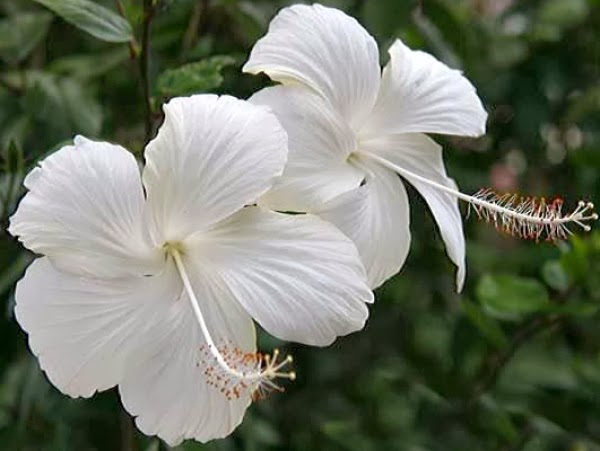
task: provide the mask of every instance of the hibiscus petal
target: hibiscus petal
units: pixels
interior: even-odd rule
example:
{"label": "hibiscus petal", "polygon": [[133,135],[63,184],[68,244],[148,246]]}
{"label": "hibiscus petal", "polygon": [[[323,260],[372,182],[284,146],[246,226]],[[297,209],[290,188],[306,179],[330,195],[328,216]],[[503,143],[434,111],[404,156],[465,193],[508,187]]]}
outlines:
{"label": "hibiscus petal", "polygon": [[267,34],[256,43],[243,70],[255,74],[264,72],[273,80],[283,83],[301,83],[313,89],[330,101],[346,120],[352,124],[360,124],[369,113],[375,101],[379,87],[380,79],[379,53],[376,42],[357,21],[338,10],[316,4],[311,6],[305,5],[296,5],[282,9],[272,21]]}
{"label": "hibiscus petal", "polygon": [[[244,412],[251,402],[251,393],[246,389],[238,399],[228,399],[217,387],[209,385],[209,380],[205,374],[208,362],[201,348],[206,342],[189,303],[189,299],[185,293],[164,316],[163,321],[141,337],[145,345],[130,357],[129,369],[124,380],[119,386],[122,402],[128,412],[135,416],[138,428],[147,435],[157,435],[173,447],[188,438],[204,442],[229,435],[243,419]],[[219,347],[224,345],[251,353],[255,352],[255,329],[252,320],[236,301],[231,292],[218,278],[209,278],[203,268],[197,266],[195,261],[186,254],[184,260],[202,313],[215,344]]]}
{"label": "hibiscus petal", "polygon": [[228,96],[199,95],[190,97],[172,99],[164,108],[166,118],[157,136],[148,146],[145,153],[147,164],[143,174],[149,205],[159,234],[157,241],[180,240],[190,233],[201,229],[228,216],[245,205],[256,201],[271,185],[275,177],[281,174],[287,155],[287,136],[275,116],[264,108]]}
{"label": "hibiscus petal", "polygon": [[410,222],[408,197],[404,185],[396,174],[372,162],[361,160],[360,164],[368,173],[365,184],[330,201],[316,214],[334,224],[356,244],[367,271],[370,286],[374,289],[401,270],[409,251],[411,238],[409,226]]}
{"label": "hibiscus petal", "polygon": [[[458,190],[454,181],[446,175],[442,154],[442,148],[432,140],[423,134],[398,134],[364,143],[364,149],[371,152],[395,165],[405,169],[415,174],[445,186]],[[406,178],[419,192],[423,196],[431,210],[437,223],[449,257],[457,267],[456,281],[458,292],[462,290],[466,274],[465,247],[463,224],[456,197],[434,188],[427,184],[403,172],[402,177]]]}
{"label": "hibiscus petal", "polygon": [[356,137],[343,119],[330,105],[327,101],[307,88],[300,86],[277,86],[260,90],[249,100],[253,103],[270,107],[277,116],[288,135],[288,160],[282,176],[277,179],[272,189],[260,199],[260,203],[273,209],[283,211],[309,212],[334,197],[358,186],[364,177],[364,173],[348,163],[348,157],[356,148]]}
{"label": "hibiscus petal", "polygon": [[206,236],[197,236],[197,244],[205,261],[205,271],[213,271],[219,274],[240,303],[263,328],[278,338],[319,346],[329,345],[336,337],[359,330],[363,327],[368,315],[365,303],[373,301],[373,295],[366,283],[366,276],[355,246],[333,226],[311,215],[287,215],[264,211],[257,207],[249,207],[220,224]]}
{"label": "hibiscus petal", "polygon": [[49,256],[61,268],[75,273],[99,276],[121,276],[131,274],[151,274],[160,267],[160,256],[153,249],[144,226],[145,203],[138,165],[133,156],[122,147],[107,143],[95,142],[76,136],[74,146],[66,146],[44,159],[27,176],[24,183],[29,192],[24,196],[10,222],[9,232],[20,239],[26,247],[35,252]]}
{"label": "hibiscus petal", "polygon": [[450,68],[425,52],[411,50],[397,39],[389,50],[390,61],[384,69],[380,92],[373,113],[362,131],[364,135],[373,137],[390,133],[404,133],[415,132],[470,136],[476,137],[484,134],[487,115],[473,85],[469,81],[461,72]]}
{"label": "hibiscus petal", "polygon": [[[161,319],[161,307],[169,301],[174,302],[181,292],[181,284],[172,266],[152,277],[135,277],[106,280],[75,276],[56,269],[48,258],[44,257],[36,260],[30,265],[23,279],[17,284],[15,313],[18,323],[29,334],[29,345],[49,379],[60,391],[73,397],[91,397],[95,391],[107,390],[120,382],[128,358],[135,346],[138,334],[142,334],[152,318]],[[148,315],[141,315],[142,306],[147,309]]]}

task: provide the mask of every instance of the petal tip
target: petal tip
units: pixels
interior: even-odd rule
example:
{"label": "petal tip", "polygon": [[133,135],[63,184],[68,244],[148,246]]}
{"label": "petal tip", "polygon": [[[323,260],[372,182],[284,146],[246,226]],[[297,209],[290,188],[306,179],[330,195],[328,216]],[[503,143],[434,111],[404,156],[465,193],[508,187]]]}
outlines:
{"label": "petal tip", "polygon": [[73,141],[75,146],[78,147],[83,146],[91,142],[91,140],[82,135],[78,134],[74,137]]}
{"label": "petal tip", "polygon": [[466,276],[466,267],[464,261],[462,264],[457,267],[456,274],[456,290],[458,294],[462,294],[461,293],[464,287]]}

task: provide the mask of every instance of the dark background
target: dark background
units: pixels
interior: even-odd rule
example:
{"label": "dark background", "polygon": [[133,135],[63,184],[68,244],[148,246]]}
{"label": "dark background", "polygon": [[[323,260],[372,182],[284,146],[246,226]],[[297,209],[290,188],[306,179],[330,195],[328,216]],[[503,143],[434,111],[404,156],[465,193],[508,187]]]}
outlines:
{"label": "dark background", "polygon": [[[366,329],[323,349],[281,343],[262,333],[260,347],[284,346],[295,355],[298,379],[287,391],[251,406],[241,427],[230,438],[205,445],[187,442],[179,450],[409,450],[600,451],[600,230],[582,233],[562,244],[526,242],[502,235],[473,217],[466,219],[468,273],[465,291],[459,296],[454,291],[454,270],[444,252],[437,230],[421,199],[411,191],[414,240],[410,256],[402,272],[379,289]],[[477,88],[490,114],[487,136],[478,140],[436,138],[443,142],[448,170],[466,193],[485,187],[534,195],[563,196],[571,207],[580,199],[600,201],[600,1],[596,0],[354,0],[324,2],[353,14],[377,38],[384,62],[388,45],[398,36],[413,48],[424,48],[451,66],[462,69]],[[22,176],[37,160],[78,133],[120,143],[141,157],[145,138],[145,105],[136,46],[142,44],[143,0],[98,1],[116,14],[119,5],[133,28],[136,45],[100,41],[30,0],[0,0],[0,203],[3,225],[0,240],[0,450],[160,450],[167,446],[136,431],[112,389],[89,400],[71,400],[48,384],[12,315],[14,286],[32,257],[3,231],[21,193]],[[160,123],[160,104],[170,96],[209,91],[246,97],[268,82],[239,72],[253,44],[263,33],[282,1],[160,0],[152,18],[149,86],[154,127]]]}

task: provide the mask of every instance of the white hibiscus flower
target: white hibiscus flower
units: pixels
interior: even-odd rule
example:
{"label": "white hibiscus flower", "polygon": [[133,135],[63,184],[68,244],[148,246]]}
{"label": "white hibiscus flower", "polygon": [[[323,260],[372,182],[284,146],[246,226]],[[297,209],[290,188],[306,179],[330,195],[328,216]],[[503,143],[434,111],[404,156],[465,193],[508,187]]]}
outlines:
{"label": "white hibiscus flower", "polygon": [[328,345],[338,336],[362,329],[368,314],[365,302],[373,301],[355,245],[331,225],[312,215],[290,216],[245,206],[255,201],[282,171],[286,159],[287,137],[276,117],[266,109],[229,97],[208,95],[174,99],[165,106],[166,121],[145,151],[146,165],[141,175],[135,158],[122,147],[77,137],[74,146],[64,147],[41,162],[24,180],[28,191],[11,220],[9,231],[33,252],[44,255],[33,262],[16,288],[16,318],[29,337],[29,344],[51,382],[66,395],[87,397],[118,384],[122,402],[145,434],[156,434],[173,446],[188,437],[203,441],[228,435],[240,422],[254,394],[276,387],[275,377],[295,377],[285,367],[290,360],[256,354],[256,336],[252,318],[276,337],[314,345]]}
{"label": "white hibiscus flower", "polygon": [[411,50],[397,39],[389,50],[390,61],[381,74],[378,48],[374,39],[357,21],[338,10],[317,5],[296,5],[282,10],[272,21],[267,34],[256,43],[244,68],[245,72],[266,74],[283,85],[264,89],[253,96],[251,102],[271,106],[289,135],[289,155],[286,170],[260,202],[276,210],[313,212],[335,224],[356,243],[367,270],[371,287],[377,287],[401,269],[410,248],[409,207],[406,191],[400,176],[411,184],[424,197],[436,220],[449,257],[458,268],[456,278],[458,289],[462,288],[466,274],[464,233],[457,198],[469,202],[481,217],[516,235],[536,238],[562,238],[568,233],[567,224],[597,218],[590,214],[591,204],[581,203],[573,213],[565,215],[561,212],[562,203],[502,196],[484,190],[472,197],[460,193],[454,181],[446,175],[440,146],[423,133],[435,133],[476,137],[484,134],[487,115],[472,85],[459,71],[451,69],[427,53]]}

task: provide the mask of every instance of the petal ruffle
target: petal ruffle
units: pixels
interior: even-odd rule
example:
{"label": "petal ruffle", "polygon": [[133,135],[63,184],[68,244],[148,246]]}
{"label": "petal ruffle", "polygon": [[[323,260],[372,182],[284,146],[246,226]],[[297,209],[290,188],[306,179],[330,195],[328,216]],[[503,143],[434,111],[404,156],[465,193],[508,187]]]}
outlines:
{"label": "petal ruffle", "polygon": [[[242,420],[246,409],[251,401],[251,393],[245,389],[239,398],[230,400],[216,387],[210,385],[205,372],[208,363],[201,347],[206,344],[185,292],[165,314],[162,322],[146,332],[141,338],[144,344],[135,355],[131,356],[126,377],[118,386],[125,409],[136,418],[137,427],[147,435],[157,435],[173,447],[188,438],[204,442],[229,435]],[[217,347],[224,345],[246,352],[255,352],[256,335],[254,325],[250,317],[237,302],[228,288],[217,278],[209,278],[204,269],[186,254],[184,261],[203,315],[213,339]]]}
{"label": "petal ruffle", "polygon": [[380,91],[374,110],[361,132],[366,136],[375,137],[392,133],[434,133],[476,137],[484,134],[487,115],[474,87],[461,72],[450,68],[425,52],[411,50],[397,39],[389,50],[390,61],[384,70]]}
{"label": "petal ruffle", "polygon": [[281,174],[287,155],[287,136],[275,116],[264,108],[228,96],[199,95],[190,97],[172,99],[164,108],[165,121],[154,140],[146,148],[146,167],[143,174],[150,209],[158,232],[156,240],[161,244],[169,240],[179,240],[191,233],[203,229],[235,212],[245,205],[256,201],[272,184],[275,177]]}
{"label": "petal ruffle", "polygon": [[364,177],[364,173],[348,163],[347,158],[356,148],[356,139],[354,134],[340,115],[331,107],[327,101],[307,88],[300,86],[276,86],[259,91],[250,99],[251,103],[268,106],[275,113],[288,135],[289,150],[287,163],[282,176],[277,178],[271,190],[261,198],[260,203],[273,209],[283,211],[309,212],[336,196],[358,186]]}
{"label": "petal ruffle", "polygon": [[[121,381],[129,356],[136,347],[137,339],[153,320],[160,320],[162,308],[170,302],[175,302],[181,291],[181,284],[172,266],[166,266],[161,273],[150,277],[135,277],[105,280],[76,276],[57,270],[48,258],[44,257],[36,260],[30,265],[23,279],[17,284],[15,313],[18,323],[28,333],[30,348],[50,380],[60,391],[73,397],[90,397],[96,392],[111,388]],[[147,313],[143,315],[142,306]]]}
{"label": "petal ruffle", "polygon": [[363,327],[368,315],[366,304],[373,301],[373,295],[366,283],[366,276],[354,244],[333,226],[312,215],[288,215],[264,211],[257,207],[249,207],[220,224],[206,236],[199,236],[197,244],[205,261],[205,271],[217,272],[242,306],[266,331],[279,338],[319,346],[328,345],[337,337],[359,330]]}
{"label": "petal ruffle", "polygon": [[145,227],[145,203],[138,165],[134,157],[122,147],[107,143],[96,142],[77,136],[74,145],[64,147],[43,160],[27,176],[24,183],[29,192],[24,196],[10,222],[9,233],[18,237],[29,250],[48,256],[63,269],[75,273],[100,277],[151,274],[160,267],[161,257],[153,248]]}
{"label": "petal ruffle", "polygon": [[[454,189],[458,189],[454,181],[446,175],[442,154],[442,148],[432,140],[423,134],[398,134],[364,143],[364,149],[371,152],[395,165],[405,169],[417,175]],[[405,178],[416,188],[426,201],[433,214],[446,247],[446,251],[451,260],[457,267],[456,282],[458,292],[462,290],[466,274],[465,243],[462,219],[456,198],[425,183],[404,172],[400,175]]]}
{"label": "petal ruffle", "polygon": [[409,226],[410,222],[408,197],[404,185],[396,174],[376,164],[361,159],[359,163],[368,173],[365,183],[361,186],[330,201],[317,214],[324,219],[334,224],[356,244],[367,271],[370,286],[374,289],[401,270],[409,251],[411,238]]}
{"label": "petal ruffle", "polygon": [[267,34],[256,43],[243,70],[255,74],[264,72],[273,80],[283,83],[301,83],[313,89],[331,102],[334,106],[350,124],[357,125],[362,123],[374,104],[379,87],[380,79],[379,52],[375,40],[357,21],[338,10],[316,4],[311,6],[305,5],[296,5],[282,9],[271,22]]}

